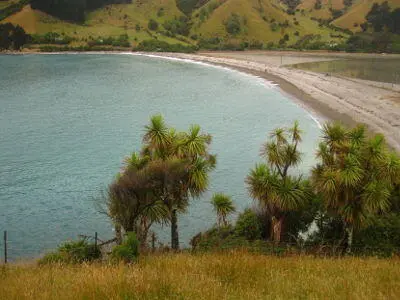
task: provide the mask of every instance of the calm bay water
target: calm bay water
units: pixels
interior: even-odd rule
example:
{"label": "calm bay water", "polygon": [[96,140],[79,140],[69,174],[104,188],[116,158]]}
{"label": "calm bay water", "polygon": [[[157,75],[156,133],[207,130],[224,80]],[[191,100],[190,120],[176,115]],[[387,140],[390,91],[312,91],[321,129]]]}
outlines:
{"label": "calm bay water", "polygon": [[[319,129],[312,117],[281,93],[279,89],[260,79],[230,70],[198,64],[127,55],[48,55],[0,56],[0,230],[7,230],[9,237],[9,254],[12,258],[34,256],[53,248],[66,239],[76,238],[78,234],[92,235],[96,230],[102,240],[113,236],[112,226],[105,216],[97,212],[93,199],[97,198],[118,171],[124,157],[140,147],[144,126],[152,114],[162,113],[169,124],[183,130],[193,123],[200,124],[204,130],[213,135],[212,151],[218,154],[217,169],[213,172],[209,192],[201,199],[193,201],[187,214],[180,216],[179,223],[182,244],[187,245],[191,236],[215,224],[215,217],[209,202],[212,193],[220,191],[232,195],[239,212],[253,203],[247,194],[244,179],[249,170],[259,159],[259,150],[269,131],[278,126],[288,126],[297,118],[306,134],[302,148],[305,153],[302,169],[307,171],[314,162],[313,156]],[[169,228],[157,229],[160,240],[168,242]]]}

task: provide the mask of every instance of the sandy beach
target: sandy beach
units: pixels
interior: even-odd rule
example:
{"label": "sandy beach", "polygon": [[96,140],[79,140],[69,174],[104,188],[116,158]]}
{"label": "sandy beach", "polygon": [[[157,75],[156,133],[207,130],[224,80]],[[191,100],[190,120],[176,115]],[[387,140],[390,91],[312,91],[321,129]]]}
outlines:
{"label": "sandy beach", "polygon": [[[350,126],[356,123],[365,123],[372,132],[384,134],[389,144],[396,150],[400,150],[400,84],[385,84],[371,81],[349,78],[339,77],[295,69],[286,66],[286,64],[297,63],[297,57],[304,56],[303,61],[317,61],[335,59],[325,54],[311,55],[299,53],[243,52],[203,52],[195,54],[166,54],[157,53],[156,55],[192,60],[221,65],[262,77],[279,85],[282,90],[295,98],[304,107],[321,120],[338,120]],[[350,54],[338,54],[337,59]]]}

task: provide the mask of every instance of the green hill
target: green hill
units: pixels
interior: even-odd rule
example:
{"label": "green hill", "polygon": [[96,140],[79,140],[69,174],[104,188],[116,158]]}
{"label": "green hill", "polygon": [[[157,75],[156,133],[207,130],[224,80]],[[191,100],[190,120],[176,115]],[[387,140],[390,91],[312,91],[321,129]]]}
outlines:
{"label": "green hill", "polygon": [[[134,46],[145,40],[154,39],[171,43],[202,45],[211,48],[216,45],[239,45],[244,43],[257,48],[264,47],[299,45],[300,49],[306,43],[341,44],[350,36],[345,30],[360,31],[360,24],[365,22],[365,17],[374,2],[383,2],[383,0],[196,0],[139,0],[129,4],[108,4],[96,9],[86,9],[83,22],[73,22],[60,19],[43,11],[31,8],[37,6],[26,4],[30,0],[0,0],[0,19],[3,24],[9,22],[23,27],[28,33],[42,35],[51,32],[70,37],[72,47],[85,45],[92,39],[108,37],[116,37],[127,33],[130,45]],[[400,7],[400,0],[389,0],[390,7]],[[149,29],[149,20],[155,20],[156,28]]]}

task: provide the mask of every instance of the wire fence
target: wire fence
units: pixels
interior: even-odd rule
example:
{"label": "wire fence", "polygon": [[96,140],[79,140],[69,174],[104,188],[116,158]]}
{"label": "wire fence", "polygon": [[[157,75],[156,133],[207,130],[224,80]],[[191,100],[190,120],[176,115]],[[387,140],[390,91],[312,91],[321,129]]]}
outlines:
{"label": "wire fence", "polygon": [[[270,241],[260,240],[248,241],[245,243],[217,243],[210,245],[192,245],[192,248],[185,248],[181,251],[194,251],[192,252],[213,251],[244,250],[256,253],[281,256],[304,255],[308,255],[328,257],[338,257],[348,255],[347,250],[347,245],[336,241],[320,243],[312,243],[305,241],[297,241],[274,243]],[[38,258],[46,254],[54,251],[56,247],[49,247],[45,249],[40,249],[36,247],[14,247],[13,243],[7,231],[4,231],[0,244],[0,264],[6,264],[21,259],[28,259],[25,253],[34,253],[33,257]],[[392,245],[378,245],[374,246],[357,243],[351,245],[352,254],[358,256],[400,257],[400,247],[396,247]],[[93,236],[85,235],[78,235],[79,239],[87,241],[95,251],[99,250],[103,254],[107,254],[111,252],[112,248],[117,242],[117,238],[114,238],[106,240],[100,239],[96,231]],[[153,232],[143,249],[147,252],[168,252],[172,249],[167,245],[160,243],[156,246],[157,238]],[[68,250],[70,253],[88,250],[88,246],[77,247],[75,244],[74,247]]]}
{"label": "wire fence", "polygon": [[[43,247],[42,248],[40,244],[36,247],[32,246],[25,247],[19,243],[15,244],[7,231],[3,231],[0,241],[0,264],[5,264],[21,259],[38,258],[46,254],[54,251],[57,246]],[[107,246],[111,244],[117,242],[115,238],[106,240],[104,239],[100,239],[96,231],[93,236],[85,235],[78,235],[79,240],[84,240],[89,243],[96,249],[107,251],[108,250]],[[71,252],[77,252],[88,249],[87,245],[80,247],[73,246],[75,248],[67,250]]]}

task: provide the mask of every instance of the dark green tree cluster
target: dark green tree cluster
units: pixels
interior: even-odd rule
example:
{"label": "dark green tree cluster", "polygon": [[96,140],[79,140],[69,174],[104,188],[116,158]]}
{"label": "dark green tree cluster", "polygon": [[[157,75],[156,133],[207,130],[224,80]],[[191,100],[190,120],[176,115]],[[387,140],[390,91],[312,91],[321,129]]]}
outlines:
{"label": "dark green tree cluster", "polygon": [[[296,168],[302,162],[302,154],[299,149],[302,141],[302,133],[296,121],[292,127],[275,129],[262,148],[261,155],[265,162],[257,164],[250,172],[245,181],[251,196],[256,202],[256,206],[240,214],[234,226],[229,223],[229,215],[236,211],[232,198],[222,193],[213,194],[211,203],[217,216],[217,226],[206,232],[197,234],[190,243],[197,249],[209,249],[221,246],[253,246],[265,239],[274,250],[283,242],[320,247],[325,246],[345,249],[349,254],[353,249],[353,240],[367,248],[373,244],[399,250],[400,236],[398,218],[400,214],[400,158],[396,153],[389,150],[382,135],[369,136],[362,125],[348,129],[337,123],[326,123],[322,130],[322,138],[316,154],[317,163],[307,180]],[[142,243],[146,244],[148,232],[153,223],[171,224],[171,244],[173,249],[179,249],[178,225],[178,214],[187,210],[189,199],[199,197],[205,192],[209,184],[209,174],[215,167],[215,157],[209,153],[210,135],[201,133],[199,125],[192,126],[188,132],[179,132],[167,126],[161,116],[154,116],[146,128],[141,152],[133,154],[126,162],[124,169],[110,186],[107,199],[107,211],[118,231],[135,232]]]}
{"label": "dark green tree cluster", "polygon": [[159,25],[157,21],[153,19],[150,19],[148,23],[148,29],[154,31],[158,30]]}
{"label": "dark green tree cluster", "polygon": [[108,4],[131,3],[131,0],[32,0],[31,3],[32,8],[41,10],[62,19],[77,22],[83,22],[85,19],[85,13],[88,11],[93,10]]}
{"label": "dark green tree cluster", "polygon": [[367,22],[363,25],[363,29],[366,30],[369,28],[372,28],[374,32],[380,32],[387,31],[396,34],[400,34],[400,8],[392,10],[391,9],[387,1],[386,1],[381,4],[374,3],[370,11],[366,16]]}
{"label": "dark green tree cluster", "polygon": [[14,2],[14,1],[9,5],[1,9],[0,10],[0,21],[3,20],[9,16],[18,12],[22,10],[22,9],[25,5],[29,4],[30,0],[19,0],[21,1]]}
{"label": "dark green tree cluster", "polygon": [[190,32],[190,21],[188,17],[184,16],[180,16],[179,18],[176,18],[172,20],[168,20],[163,23],[163,26],[165,29],[173,34],[178,35],[188,36]]}
{"label": "dark green tree cluster", "polygon": [[[298,245],[321,248],[326,247],[343,251],[361,253],[390,255],[394,251],[400,251],[400,159],[397,154],[389,150],[382,135],[368,137],[364,126],[347,129],[339,124],[326,124],[322,131],[323,137],[317,152],[318,164],[313,168],[310,180],[304,180],[294,169],[301,161],[301,154],[298,150],[302,135],[297,123],[291,128],[279,128],[272,132],[270,139],[263,147],[261,152],[266,161],[252,169],[246,180],[250,194],[256,201],[257,205],[256,209],[248,209],[240,215],[234,227],[228,226],[227,222],[217,222],[226,228],[218,231],[213,229],[195,236],[191,244],[198,249],[208,249],[219,247],[256,246],[252,241],[262,239],[269,241],[276,245],[282,242],[296,243]],[[229,208],[229,198],[217,196],[220,202]]]}
{"label": "dark green tree cluster", "polygon": [[162,52],[173,52],[192,53],[196,51],[198,47],[192,46],[188,46],[181,44],[171,44],[164,41],[162,41],[154,39],[155,40],[145,40],[140,43],[136,48],[133,49],[136,51],[141,51]]}
{"label": "dark green tree cluster", "polygon": [[301,2],[301,0],[281,0],[287,7],[287,13],[290,14],[294,14],[297,7]]}
{"label": "dark green tree cluster", "polygon": [[31,35],[31,43],[34,44],[51,44],[62,45],[66,45],[70,43],[74,40],[71,36],[62,35],[56,32],[49,32],[42,35],[40,34],[35,34]]}
{"label": "dark green tree cluster", "polygon": [[10,23],[6,23],[4,24],[0,24],[0,51],[3,50],[9,50],[11,49],[16,50],[20,50],[24,44],[25,45],[29,40],[29,35],[27,35],[23,28],[18,25],[14,26],[14,25]]}
{"label": "dark green tree cluster", "polygon": [[176,0],[177,7],[184,13],[188,15],[196,8],[199,7],[207,2],[207,0],[204,1],[200,0]]}
{"label": "dark green tree cluster", "polygon": [[241,20],[240,16],[234,13],[232,13],[225,22],[225,27],[227,32],[232,35],[236,35],[240,33],[242,28],[241,27]]}
{"label": "dark green tree cluster", "polygon": [[129,37],[127,34],[123,34],[115,38],[111,36],[107,37],[100,37],[92,39],[88,41],[88,46],[92,47],[93,46],[103,46],[108,45],[106,46],[123,47],[130,47],[131,45],[129,41]]}
{"label": "dark green tree cluster", "polygon": [[166,125],[161,115],[152,116],[143,138],[143,146],[140,152],[134,153],[127,161],[123,171],[109,187],[107,201],[107,212],[114,223],[118,233],[121,228],[126,232],[135,232],[142,244],[146,245],[148,231],[153,223],[171,224],[171,245],[173,249],[179,249],[178,214],[187,210],[190,199],[199,197],[205,192],[209,184],[209,172],[214,169],[216,161],[215,156],[209,153],[209,147],[211,143],[211,136],[202,132],[198,125],[191,126],[188,132],[180,132]]}

